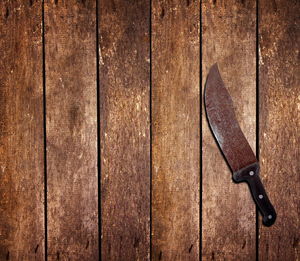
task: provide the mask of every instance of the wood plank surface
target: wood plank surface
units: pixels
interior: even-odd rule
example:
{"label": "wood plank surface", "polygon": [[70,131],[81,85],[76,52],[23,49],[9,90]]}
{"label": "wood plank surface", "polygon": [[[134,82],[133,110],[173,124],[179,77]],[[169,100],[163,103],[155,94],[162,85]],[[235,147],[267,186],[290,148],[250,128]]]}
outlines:
{"label": "wood plank surface", "polygon": [[152,240],[153,244],[152,260],[199,260],[199,224],[200,152],[200,87],[199,83],[200,49],[200,39],[199,35],[200,25],[200,6],[199,1],[160,1],[154,0],[152,4],[152,87],[153,161],[152,167],[153,179],[152,230]]}
{"label": "wood plank surface", "polygon": [[[43,72],[43,0],[17,1],[2,0],[0,6],[0,260],[44,260],[46,253],[48,260],[144,260],[255,260],[257,254],[260,260],[300,260],[299,230],[300,224],[300,169],[299,30],[300,1],[289,0],[257,1],[231,0],[188,0],[184,1],[138,0],[44,0],[45,50],[45,75]],[[259,126],[259,154],[262,180],[278,214],[276,224],[269,228],[263,227],[259,216],[259,236],[256,232],[255,206],[246,184],[234,184],[229,170],[208,127],[204,109],[200,107],[205,80],[210,67],[217,62],[226,86],[232,97],[238,121],[253,150],[256,150],[256,126]],[[44,195],[45,177],[47,182],[47,217],[45,217]],[[259,38],[256,39],[257,19],[256,1],[259,5]],[[44,119],[46,119],[46,163],[44,157]],[[256,80],[259,76],[259,100],[256,100]],[[46,101],[43,100],[43,74],[46,86]],[[259,61],[256,60],[256,40],[259,44]],[[200,18],[202,22],[202,46],[200,40]],[[257,102],[259,106],[259,123],[256,118]],[[199,197],[202,177],[202,203]],[[45,231],[48,236],[45,249]],[[259,62],[259,75],[255,74]],[[199,57],[202,48],[202,65]],[[202,149],[200,146],[202,126]],[[203,80],[200,87],[200,75]],[[101,243],[99,232],[101,225]]]}
{"label": "wood plank surface", "polygon": [[54,1],[46,0],[45,5],[46,86],[47,172],[48,196],[48,260],[98,260],[99,255],[98,248],[98,201],[97,156],[97,118],[96,57],[96,20],[95,1],[91,0],[81,1]]}
{"label": "wood plank surface", "polygon": [[102,260],[149,260],[150,252],[150,103],[150,39],[149,35],[150,1],[103,0],[99,1],[100,37],[100,113],[101,169],[102,244]]}
{"label": "wood plank surface", "polygon": [[41,26],[42,22],[42,9],[41,1],[30,2],[18,1],[0,1],[0,48],[1,52],[0,67],[0,198],[0,260],[44,260],[44,172],[43,109],[43,91],[42,40]]}
{"label": "wood plank surface", "polygon": [[[256,127],[256,10],[255,1],[212,1],[204,0],[202,8],[203,30],[203,68],[202,72],[203,80],[203,87],[210,67],[217,62],[226,87],[232,97],[238,122],[255,153]],[[256,251],[255,246],[255,206],[246,184],[233,184],[231,173],[223,158],[208,126],[204,108],[203,110],[203,189],[202,214],[203,222],[202,226],[203,260],[255,260]]]}
{"label": "wood plank surface", "polygon": [[259,7],[260,23],[259,21],[260,74],[260,155],[262,179],[277,211],[277,222],[270,228],[260,226],[259,256],[261,260],[288,260],[292,261],[300,259],[300,248],[299,244],[300,232],[300,160],[300,135],[300,114],[299,77],[300,73],[299,66],[299,59],[300,21],[299,17],[300,7],[299,1],[287,0],[279,0],[273,1],[261,0]]}

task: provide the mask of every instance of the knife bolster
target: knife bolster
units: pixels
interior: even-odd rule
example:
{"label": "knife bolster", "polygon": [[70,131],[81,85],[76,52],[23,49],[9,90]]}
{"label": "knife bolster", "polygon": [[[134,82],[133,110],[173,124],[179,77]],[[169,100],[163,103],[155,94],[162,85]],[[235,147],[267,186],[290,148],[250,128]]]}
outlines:
{"label": "knife bolster", "polygon": [[238,183],[247,181],[246,182],[250,179],[257,175],[259,175],[259,166],[258,162],[253,163],[233,173],[233,180]]}

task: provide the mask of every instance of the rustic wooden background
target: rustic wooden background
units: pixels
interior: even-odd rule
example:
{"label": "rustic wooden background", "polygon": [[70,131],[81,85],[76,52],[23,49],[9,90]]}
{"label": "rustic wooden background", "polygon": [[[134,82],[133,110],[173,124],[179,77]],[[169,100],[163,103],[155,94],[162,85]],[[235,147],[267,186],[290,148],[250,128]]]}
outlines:
{"label": "rustic wooden background", "polygon": [[[299,146],[300,121],[299,62],[299,22],[300,4],[298,0],[173,0],[43,0],[1,0],[0,8],[0,260],[116,260],[120,261],[149,260],[268,260],[291,261],[300,259],[299,238],[300,159]],[[228,169],[209,131],[203,109],[202,90],[209,67],[217,61],[225,83],[234,101],[237,117],[245,134],[261,163],[261,176],[278,213],[277,223],[269,228],[263,227],[246,185],[233,183]]]}

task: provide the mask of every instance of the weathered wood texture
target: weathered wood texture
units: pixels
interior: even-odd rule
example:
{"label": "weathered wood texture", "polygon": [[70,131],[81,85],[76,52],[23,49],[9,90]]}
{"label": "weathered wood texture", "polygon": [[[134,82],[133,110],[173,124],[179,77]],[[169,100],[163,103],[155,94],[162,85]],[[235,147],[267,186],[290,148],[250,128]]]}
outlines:
{"label": "weathered wood texture", "polygon": [[0,67],[0,198],[0,260],[42,260],[44,255],[44,168],[43,157],[44,153],[43,138],[43,104],[42,39],[41,29],[42,17],[41,1],[36,2],[22,1],[0,1],[0,48],[1,52]]}
{"label": "weathered wood texture", "polygon": [[[202,12],[203,28],[203,67],[202,74],[204,81],[211,66],[217,62],[225,84],[232,97],[238,122],[239,122],[243,131],[253,150],[255,151],[256,121],[256,12],[255,1],[208,1],[203,1]],[[202,214],[203,222],[202,230],[203,238],[203,260],[255,260],[255,206],[246,184],[237,184],[233,183],[230,172],[208,127],[204,108],[203,110],[203,200],[203,210]]]}
{"label": "weathered wood texture", "polygon": [[199,208],[200,152],[200,94],[199,75],[200,39],[199,35],[200,15],[199,1],[160,1],[154,0],[152,4],[152,87],[153,159],[152,170],[153,176],[152,233],[153,237],[152,260],[199,260]]}
{"label": "weathered wood texture", "polygon": [[260,58],[259,63],[260,67],[260,99],[260,150],[261,176],[277,211],[277,220],[274,226],[267,228],[261,226],[260,230],[259,253],[260,260],[300,260],[299,240],[300,236],[300,213],[299,209],[300,203],[300,153],[299,148],[300,140],[299,136],[300,130],[300,114],[299,77],[300,73],[299,66],[299,43],[300,21],[299,17],[300,7],[299,1],[287,0],[270,1],[261,0],[259,8],[259,42]]}
{"label": "weathered wood texture", "polygon": [[150,2],[139,0],[134,2],[121,0],[112,1],[104,0],[99,1],[100,35],[100,106],[101,174],[102,237],[102,260],[148,260],[150,255],[150,102],[150,39],[149,34]]}
{"label": "weathered wood texture", "polygon": [[[299,58],[299,21],[300,2],[293,0],[254,1],[234,0],[203,0],[200,14],[200,0],[172,1],[150,0],[44,0],[13,1],[2,0],[0,6],[0,260],[45,260],[44,166],[47,165],[47,188],[48,260],[99,260],[100,255],[104,261],[150,260],[150,222],[152,222],[152,260],[255,260],[258,253],[259,260],[295,261],[300,259],[299,232],[300,167]],[[259,225],[259,248],[256,254],[256,225],[254,204],[246,184],[233,184],[229,170],[208,128],[204,107],[200,121],[200,100],[208,70],[217,61],[226,86],[232,96],[238,120],[254,152],[256,148],[256,106],[259,101],[259,136],[261,177],[278,214],[276,224],[269,228]],[[43,101],[43,5],[44,3],[46,100]],[[259,44],[259,100],[256,100],[256,40]],[[99,250],[98,200],[101,196],[101,254]],[[203,171],[202,217],[200,217],[200,167]],[[259,38],[256,39],[256,3],[259,2]],[[46,163],[44,157],[44,117],[46,117]],[[202,165],[200,151],[200,124],[202,124]],[[202,18],[202,47],[200,41],[200,15]],[[199,239],[202,235],[202,257],[200,257]],[[97,68],[99,72],[100,88],[97,92]],[[200,71],[200,47],[203,55],[202,66]],[[203,78],[203,86],[199,86],[199,73]],[[149,128],[152,119],[152,144]],[[42,114],[44,102],[46,103],[46,115]],[[97,14],[99,20],[98,33],[96,22]],[[152,65],[152,92],[150,73]],[[100,56],[97,64],[97,48]],[[100,130],[96,128],[100,118]],[[149,201],[152,192],[152,207]],[[149,52],[152,44],[152,58]],[[99,141],[101,150],[96,147]],[[97,176],[100,167],[101,177]]]}
{"label": "weathered wood texture", "polygon": [[97,108],[96,103],[97,99],[96,76],[96,22],[95,1],[45,1],[46,83],[47,174],[48,194],[48,260],[98,260],[98,207],[97,164]]}

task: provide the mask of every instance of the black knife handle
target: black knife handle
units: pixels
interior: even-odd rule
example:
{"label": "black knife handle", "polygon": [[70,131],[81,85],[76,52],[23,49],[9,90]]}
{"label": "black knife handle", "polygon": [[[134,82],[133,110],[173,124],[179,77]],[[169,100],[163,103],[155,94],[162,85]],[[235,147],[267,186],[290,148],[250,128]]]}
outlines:
{"label": "black knife handle", "polygon": [[266,226],[270,226],[275,223],[276,218],[276,214],[275,210],[268,197],[263,185],[259,176],[259,163],[254,163],[238,171],[233,173],[233,180],[237,182],[247,182],[254,200],[259,210],[263,217],[263,224]]}

